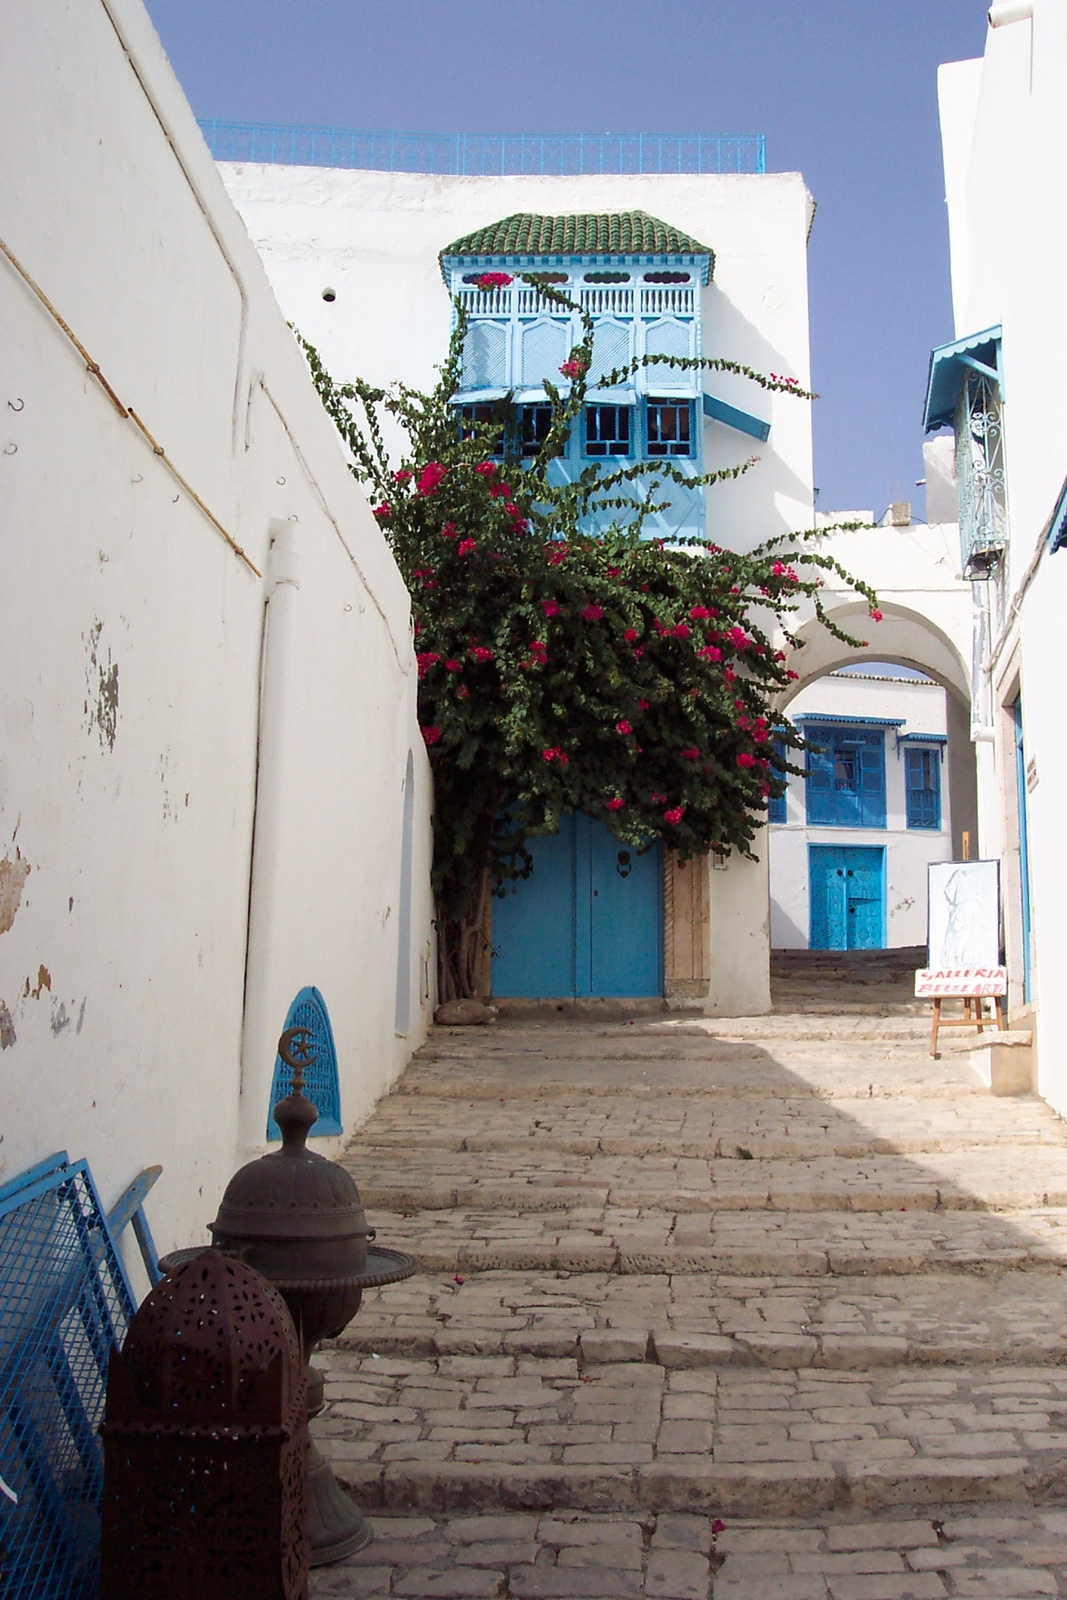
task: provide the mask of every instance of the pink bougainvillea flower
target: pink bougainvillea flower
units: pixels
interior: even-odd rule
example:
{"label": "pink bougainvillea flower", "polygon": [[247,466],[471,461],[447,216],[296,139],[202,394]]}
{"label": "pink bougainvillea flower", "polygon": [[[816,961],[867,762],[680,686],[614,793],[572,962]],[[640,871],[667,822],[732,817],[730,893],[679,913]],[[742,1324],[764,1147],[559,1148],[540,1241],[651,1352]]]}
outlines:
{"label": "pink bougainvillea flower", "polygon": [[695,761],[700,759],[700,752],[698,748],[694,747],[686,747],[681,750],[682,758],[689,761]]}
{"label": "pink bougainvillea flower", "polygon": [[450,540],[457,537],[458,530],[455,524],[451,522],[446,522],[442,527],[441,532],[441,536],[446,539]]}
{"label": "pink bougainvillea flower", "polygon": [[433,665],[440,661],[440,657],[437,653],[429,652],[423,652],[416,655],[418,673],[419,679],[423,678]]}
{"label": "pink bougainvillea flower", "polygon": [[636,659],[641,659],[645,652],[645,648],[642,646],[635,646],[633,649],[633,654]]}
{"label": "pink bougainvillea flower", "polygon": [[496,464],[490,460],[485,460],[476,464],[474,470],[478,474],[489,477],[494,476],[498,470]]}
{"label": "pink bougainvillea flower", "polygon": [[579,612],[583,619],[591,622],[600,620],[604,614],[601,607],[594,603],[590,603]]}
{"label": "pink bougainvillea flower", "polygon": [[684,812],[684,806],[680,805],[664,811],[664,820],[671,825],[676,825],[681,822]]}
{"label": "pink bougainvillea flower", "polygon": [[615,729],[622,736],[630,735],[633,731],[631,723],[626,719],[621,719],[616,722]]}
{"label": "pink bougainvillea flower", "polygon": [[752,642],[745,633],[743,629],[736,625],[729,630],[729,637],[731,642],[737,649],[741,650],[749,647]]}
{"label": "pink bougainvillea flower", "polygon": [[766,781],[762,782],[760,787],[763,797],[768,797],[770,793],[770,786]]}
{"label": "pink bougainvillea flower", "polygon": [[743,768],[750,768],[756,765],[756,758],[751,754],[747,752],[740,752],[737,757],[737,764]]}
{"label": "pink bougainvillea flower", "polygon": [[607,569],[606,568],[608,577],[616,578],[620,576],[622,568],[616,567],[611,567]]}
{"label": "pink bougainvillea flower", "polygon": [[625,806],[625,800],[619,797],[615,797],[607,802],[607,809],[615,811],[621,809]]}
{"label": "pink bougainvillea flower", "polygon": [[671,631],[676,638],[684,639],[689,638],[690,630],[687,624],[683,623],[678,623]]}
{"label": "pink bougainvillea flower", "polygon": [[434,572],[434,568],[427,568],[417,567],[413,569],[413,576],[420,579],[424,579],[432,577]]}
{"label": "pink bougainvillea flower", "polygon": [[465,700],[470,697],[470,689],[464,684],[462,684],[457,687],[456,693],[458,698]]}
{"label": "pink bougainvillea flower", "polygon": [[479,663],[483,663],[492,659],[493,654],[492,650],[483,646],[475,646],[470,650],[470,654],[475,661]]}
{"label": "pink bougainvillea flower", "polygon": [[786,659],[786,653],[782,649],[775,652],[774,659],[779,662],[784,662]]}
{"label": "pink bougainvillea flower", "polygon": [[633,643],[639,636],[638,631],[632,627],[625,630],[624,637],[626,642]]}
{"label": "pink bougainvillea flower", "polygon": [[650,702],[646,699],[640,699],[638,702],[638,710],[650,710]]}
{"label": "pink bougainvillea flower", "polygon": [[513,281],[512,276],[502,271],[487,271],[479,276],[476,281],[476,287],[483,291],[488,291],[509,286]]}
{"label": "pink bougainvillea flower", "polygon": [[475,539],[471,538],[467,538],[460,542],[457,547],[457,554],[462,557],[468,554],[477,548]]}
{"label": "pink bougainvillea flower", "polygon": [[547,563],[551,566],[559,566],[565,560],[568,553],[568,547],[562,544],[555,546],[550,546],[546,551],[546,557]]}
{"label": "pink bougainvillea flower", "polygon": [[650,798],[653,804],[660,804],[665,803],[666,799],[665,795],[657,793],[653,793]]}
{"label": "pink bougainvillea flower", "polygon": [[504,506],[505,513],[512,517],[519,515],[518,508],[516,504],[510,501],[507,501]]}
{"label": "pink bougainvillea flower", "polygon": [[445,666],[447,671],[455,673],[462,672],[463,669],[462,664],[459,660],[449,658],[445,662]]}
{"label": "pink bougainvillea flower", "polygon": [[880,622],[883,618],[883,613],[877,609],[872,609],[869,613],[870,619]]}
{"label": "pink bougainvillea flower", "polygon": [[373,515],[381,521],[388,520],[392,513],[392,509],[389,503],[384,502],[373,508]]}
{"label": "pink bougainvillea flower", "polygon": [[786,674],[788,680],[795,681],[799,679],[799,675],[796,671],[789,669]]}
{"label": "pink bougainvillea flower", "polygon": [[427,746],[432,746],[439,742],[441,735],[441,730],[435,726],[423,726],[421,729],[422,736]]}
{"label": "pink bougainvillea flower", "polygon": [[736,674],[734,670],[728,667],[726,667],[723,674],[727,681],[733,682],[736,678]]}
{"label": "pink bougainvillea flower", "polygon": [[772,571],[775,576],[784,576],[787,570],[785,564],[780,561],[775,561],[772,567]]}
{"label": "pink bougainvillea flower", "polygon": [[447,472],[447,468],[440,462],[430,462],[423,468],[416,485],[417,492],[423,496],[429,496],[436,492]]}
{"label": "pink bougainvillea flower", "polygon": [[572,379],[576,378],[581,374],[582,368],[580,361],[573,358],[572,357],[559,366],[559,370],[561,374],[567,378]]}
{"label": "pink bougainvillea flower", "polygon": [[560,615],[560,607],[557,601],[553,599],[542,601],[542,609],[546,618],[554,617]]}
{"label": "pink bougainvillea flower", "polygon": [[547,747],[542,750],[542,758],[546,763],[550,763],[558,758],[561,753],[558,747]]}
{"label": "pink bougainvillea flower", "polygon": [[689,613],[690,619],[696,621],[708,618],[712,614],[705,605],[700,604],[691,608]]}
{"label": "pink bougainvillea flower", "polygon": [[409,480],[412,476],[411,472],[405,469],[396,470],[392,475],[393,481],[399,484]]}
{"label": "pink bougainvillea flower", "polygon": [[712,662],[722,661],[722,650],[716,646],[708,645],[697,651],[697,656]]}

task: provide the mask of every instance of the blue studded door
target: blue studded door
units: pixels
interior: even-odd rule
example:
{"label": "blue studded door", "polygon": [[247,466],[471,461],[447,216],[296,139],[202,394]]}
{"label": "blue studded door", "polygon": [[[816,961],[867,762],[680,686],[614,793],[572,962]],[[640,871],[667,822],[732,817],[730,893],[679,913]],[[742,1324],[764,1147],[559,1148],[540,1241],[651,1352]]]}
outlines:
{"label": "blue studded door", "polygon": [[809,846],[810,947],[814,949],[840,950],[884,948],[885,943],[884,870],[884,849],[880,847],[848,846]]}
{"label": "blue studded door", "polygon": [[519,998],[613,997],[636,998],[663,994],[662,847],[658,844],[643,854],[619,844],[604,825],[580,814],[565,818],[557,835],[529,841],[534,864],[531,876],[494,902],[492,990],[495,995]]}

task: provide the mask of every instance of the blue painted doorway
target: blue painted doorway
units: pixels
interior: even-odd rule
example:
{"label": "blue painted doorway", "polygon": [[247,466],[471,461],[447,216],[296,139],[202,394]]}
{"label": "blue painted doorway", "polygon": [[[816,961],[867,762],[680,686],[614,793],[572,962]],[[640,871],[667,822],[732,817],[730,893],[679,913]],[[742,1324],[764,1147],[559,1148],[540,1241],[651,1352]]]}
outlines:
{"label": "blue painted doorway", "polygon": [[603,824],[578,813],[565,817],[557,835],[529,840],[533,873],[493,903],[493,945],[492,988],[494,995],[521,998],[614,997],[637,998],[663,995],[662,847],[659,843],[643,854],[620,844]]}
{"label": "blue painted doorway", "polygon": [[831,950],[878,949],[885,947],[885,853],[882,847],[846,846],[809,846],[810,948]]}

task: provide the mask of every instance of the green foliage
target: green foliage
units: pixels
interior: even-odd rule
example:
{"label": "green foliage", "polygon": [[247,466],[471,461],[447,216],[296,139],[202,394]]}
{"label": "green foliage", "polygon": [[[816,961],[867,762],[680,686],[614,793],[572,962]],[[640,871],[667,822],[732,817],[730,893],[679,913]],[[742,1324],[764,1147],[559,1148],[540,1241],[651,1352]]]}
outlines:
{"label": "green foliage", "polygon": [[[564,813],[577,810],[603,820],[620,841],[640,850],[659,838],[683,857],[712,850],[749,852],[770,796],[782,793],[789,752],[805,748],[803,739],[775,707],[791,676],[771,637],[776,625],[795,644],[789,621],[806,596],[831,632],[856,644],[823,615],[819,582],[831,570],[876,605],[875,595],[821,550],[815,532],[769,540],[745,556],[695,538],[670,545],[639,537],[643,519],[660,505],[664,479],[710,484],[748,471],[751,462],[693,480],[664,460],[609,470],[593,463],[573,482],[561,483],[552,463],[583,407],[592,346],[592,321],[562,370],[570,387],[544,383],[553,410],[549,435],[530,456],[519,451],[516,407],[502,401],[490,422],[459,427],[454,409],[466,321],[458,308],[457,327],[433,393],[334,383],[311,346],[301,341],[323,402],[351,449],[353,473],[372,492],[376,514],[411,593],[420,678],[419,716],[436,780],[434,885],[445,942],[478,923],[487,886],[528,870],[527,837],[556,830]],[[470,992],[474,947],[446,958],[444,992]],[[673,364],[742,372],[763,387],[800,394],[795,385],[712,358]],[[382,430],[383,415],[397,425],[405,440],[402,459],[392,460]],[[608,509],[615,525],[595,536],[584,530],[592,511]],[[567,298],[531,276],[544,296],[570,307]],[[622,382],[632,366],[604,381]]]}

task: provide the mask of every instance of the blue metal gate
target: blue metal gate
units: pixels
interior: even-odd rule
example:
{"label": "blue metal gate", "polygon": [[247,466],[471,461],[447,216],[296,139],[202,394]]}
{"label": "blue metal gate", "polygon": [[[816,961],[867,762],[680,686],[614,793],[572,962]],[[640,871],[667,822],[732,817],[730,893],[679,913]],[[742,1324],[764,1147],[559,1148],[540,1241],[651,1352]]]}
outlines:
{"label": "blue metal gate", "polygon": [[528,841],[534,864],[532,874],[494,903],[492,988],[495,995],[530,998],[585,997],[649,997],[663,994],[662,847],[658,842],[643,855],[619,843],[603,824],[577,813],[564,818],[558,834]]}
{"label": "blue metal gate", "polygon": [[809,845],[810,948],[832,950],[885,948],[884,848],[880,847]]}

